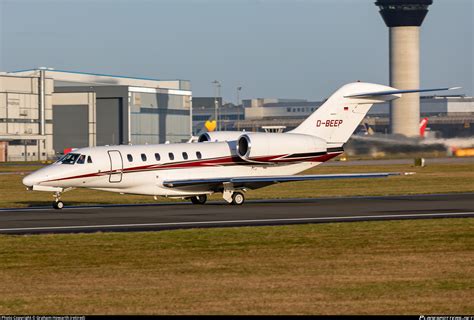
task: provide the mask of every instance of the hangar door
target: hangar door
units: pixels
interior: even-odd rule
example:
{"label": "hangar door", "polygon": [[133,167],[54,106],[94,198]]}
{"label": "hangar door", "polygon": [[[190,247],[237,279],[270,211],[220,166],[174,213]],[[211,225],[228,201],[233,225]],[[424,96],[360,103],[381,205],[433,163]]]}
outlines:
{"label": "hangar door", "polygon": [[53,105],[53,147],[56,153],[62,153],[65,148],[73,148],[88,147],[88,105]]}
{"label": "hangar door", "polygon": [[121,144],[123,131],[122,122],[123,117],[122,112],[122,98],[97,98],[96,103],[96,118],[97,144],[98,146],[109,145],[117,145]]}

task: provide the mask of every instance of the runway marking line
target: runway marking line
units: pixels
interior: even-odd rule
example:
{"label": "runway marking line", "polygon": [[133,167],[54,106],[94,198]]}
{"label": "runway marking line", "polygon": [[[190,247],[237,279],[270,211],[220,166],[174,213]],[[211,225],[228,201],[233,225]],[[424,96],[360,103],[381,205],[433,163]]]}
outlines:
{"label": "runway marking line", "polygon": [[151,223],[137,224],[96,225],[82,226],[83,225],[75,226],[62,226],[18,228],[0,229],[0,231],[17,231],[50,230],[73,229],[102,228],[133,227],[146,227],[193,225],[233,224],[243,223],[274,222],[289,222],[310,221],[333,220],[338,220],[342,221],[346,220],[363,219],[394,218],[418,218],[444,216],[461,216],[474,215],[474,212],[460,212],[458,213],[442,213],[420,214],[400,214],[396,215],[356,216],[328,217],[302,218],[267,219],[241,220],[204,221],[190,222]]}

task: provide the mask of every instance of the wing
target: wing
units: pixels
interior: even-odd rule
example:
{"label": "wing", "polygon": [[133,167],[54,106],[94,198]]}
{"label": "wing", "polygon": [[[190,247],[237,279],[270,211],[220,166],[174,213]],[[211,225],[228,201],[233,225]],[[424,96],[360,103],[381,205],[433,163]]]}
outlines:
{"label": "wing", "polygon": [[210,178],[177,180],[166,180],[162,183],[165,187],[172,188],[204,187],[205,186],[211,189],[217,189],[221,187],[226,183],[230,183],[233,184],[234,188],[245,188],[254,189],[277,183],[299,181],[321,180],[330,179],[342,179],[365,178],[382,178],[392,176],[414,174],[414,173],[384,172],[382,173],[368,173],[346,174],[332,174],[310,175],[278,176],[267,176],[245,177]]}

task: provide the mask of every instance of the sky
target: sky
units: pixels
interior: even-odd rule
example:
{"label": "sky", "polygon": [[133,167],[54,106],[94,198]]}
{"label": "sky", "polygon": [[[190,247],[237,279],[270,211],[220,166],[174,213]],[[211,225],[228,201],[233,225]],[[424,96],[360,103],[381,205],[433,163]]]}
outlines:
{"label": "sky", "polygon": [[[321,100],[345,83],[357,80],[388,84],[388,30],[372,0],[100,0],[0,0],[0,71],[10,71],[44,66],[56,69],[163,79],[182,79],[191,81],[193,96],[214,96],[213,80],[219,80],[222,85],[222,94],[225,101],[236,102],[236,88],[242,86],[241,99],[264,97]],[[474,60],[473,0],[435,0],[421,28],[421,87],[463,86],[457,93],[473,96]]]}

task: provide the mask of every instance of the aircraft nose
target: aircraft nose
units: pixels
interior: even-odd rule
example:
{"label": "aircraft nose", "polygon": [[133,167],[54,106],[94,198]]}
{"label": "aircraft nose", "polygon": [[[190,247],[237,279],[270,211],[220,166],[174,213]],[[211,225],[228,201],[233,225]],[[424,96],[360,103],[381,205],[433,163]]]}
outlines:
{"label": "aircraft nose", "polygon": [[41,181],[38,179],[38,175],[37,175],[33,173],[24,177],[22,181],[23,184],[28,187],[32,187],[34,185],[39,183]]}

